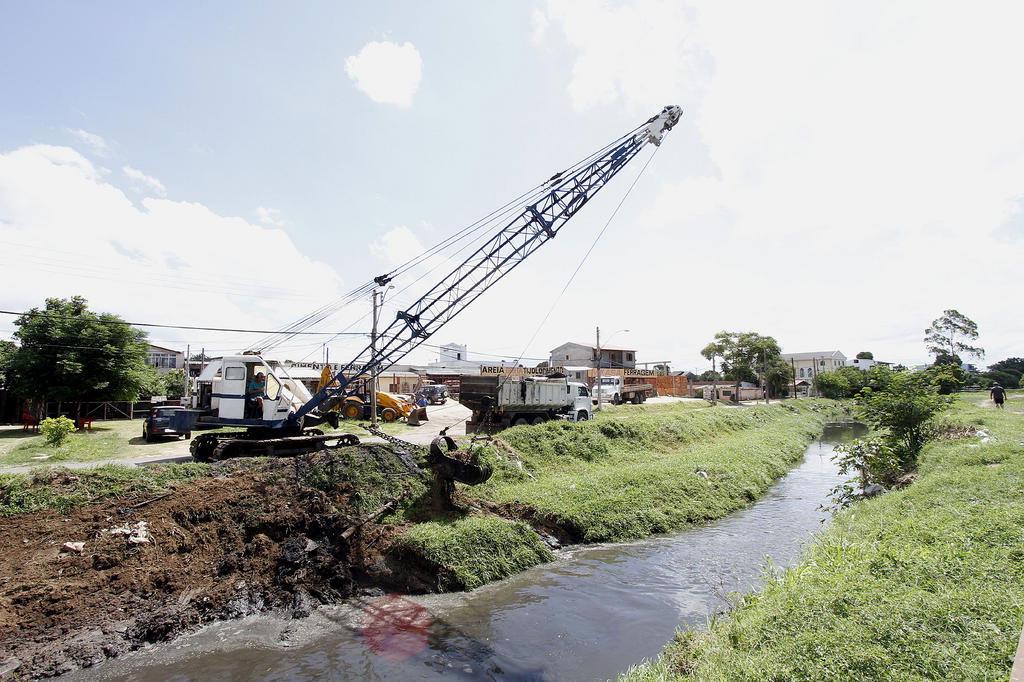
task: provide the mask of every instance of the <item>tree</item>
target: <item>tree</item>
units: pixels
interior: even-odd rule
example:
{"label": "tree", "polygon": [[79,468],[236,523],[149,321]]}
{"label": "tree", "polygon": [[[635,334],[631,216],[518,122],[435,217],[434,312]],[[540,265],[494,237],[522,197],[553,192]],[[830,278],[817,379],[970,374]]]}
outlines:
{"label": "tree", "polygon": [[943,357],[949,360],[962,354],[972,357],[981,358],[985,355],[983,348],[969,345],[969,342],[975,341],[979,335],[976,323],[953,308],[944,311],[943,315],[933,321],[930,327],[925,330],[924,341],[929,352],[936,356],[936,364],[939,364],[939,358]]}
{"label": "tree", "polygon": [[989,365],[988,371],[982,375],[991,381],[997,382],[1005,388],[1013,388],[1022,386],[1022,377],[1024,377],[1024,358],[1020,358],[1012,357]]}
{"label": "tree", "polygon": [[115,315],[90,311],[84,298],[75,296],[70,299],[47,298],[43,311],[35,308],[16,319],[15,324],[18,328],[14,335],[20,344],[8,363],[12,387],[23,396],[43,400],[58,400],[76,404],[76,414],[80,416],[81,402],[95,400],[136,400],[147,373],[145,333],[132,327]]}
{"label": "tree", "polygon": [[724,342],[718,340],[718,335],[716,335],[716,340],[706,345],[701,351],[701,355],[706,359],[712,361],[712,368],[711,372],[718,376],[716,363],[716,359],[723,356],[726,348]]}
{"label": "tree", "polygon": [[184,369],[172,369],[162,376],[165,389],[163,394],[170,398],[179,398],[184,396],[186,391],[186,379]]}
{"label": "tree", "polygon": [[0,340],[0,389],[7,387],[10,362],[18,347],[12,341]]}
{"label": "tree", "polygon": [[779,395],[792,378],[792,366],[781,357],[781,350],[778,343],[773,337],[761,335],[755,332],[744,332],[740,333],[723,331],[716,334],[714,341],[706,346],[702,354],[715,352],[722,357],[722,372],[725,379],[733,381],[745,381],[768,387],[771,395]]}
{"label": "tree", "polygon": [[864,359],[873,360],[874,358],[872,351],[861,351],[856,354],[856,359]]}
{"label": "tree", "polygon": [[961,368],[959,364],[947,363],[949,364],[936,364],[922,372],[941,395],[947,395],[959,391],[967,384],[969,377],[966,371]]}
{"label": "tree", "polygon": [[707,370],[700,375],[699,376],[699,380],[704,381],[720,381],[722,377],[720,373],[716,371],[711,370]]}
{"label": "tree", "polygon": [[858,416],[872,427],[884,432],[886,441],[894,450],[904,471],[912,470],[916,465],[918,455],[929,434],[928,426],[935,416],[946,408],[952,401],[951,397],[940,395],[925,372],[901,372],[892,374],[884,390],[877,391],[867,388],[859,395]]}
{"label": "tree", "polygon": [[868,374],[854,367],[842,367],[833,371],[821,372],[815,376],[814,383],[819,395],[828,398],[839,399],[855,397],[867,384]]}

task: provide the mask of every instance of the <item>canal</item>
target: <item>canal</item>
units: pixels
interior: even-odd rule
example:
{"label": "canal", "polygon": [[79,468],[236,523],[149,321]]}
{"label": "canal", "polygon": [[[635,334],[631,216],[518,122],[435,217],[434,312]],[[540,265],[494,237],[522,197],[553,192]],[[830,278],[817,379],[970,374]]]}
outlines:
{"label": "canal", "polygon": [[726,608],[729,592],[757,590],[767,561],[777,567],[792,565],[829,517],[820,508],[839,479],[831,458],[834,446],[864,433],[861,424],[828,424],[821,437],[808,447],[803,461],[751,506],[715,523],[634,543],[581,547],[561,552],[557,560],[468,593],[414,597],[386,596],[363,598],[347,605],[321,609],[308,619],[293,620],[264,616],[217,624],[168,644],[152,647],[72,676],[93,679],[169,680],[289,680],[312,679],[353,680],[506,679],[566,680],[609,679],[645,658],[655,657],[680,625],[703,627],[709,616]]}

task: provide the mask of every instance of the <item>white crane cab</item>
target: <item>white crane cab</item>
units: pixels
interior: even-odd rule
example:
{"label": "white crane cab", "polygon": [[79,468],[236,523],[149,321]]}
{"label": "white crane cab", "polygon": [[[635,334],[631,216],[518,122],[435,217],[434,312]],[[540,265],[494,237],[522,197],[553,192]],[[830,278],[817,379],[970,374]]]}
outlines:
{"label": "white crane cab", "polygon": [[241,355],[214,359],[203,370],[197,380],[197,395],[192,406],[208,413],[198,418],[198,422],[264,426],[273,427],[278,426],[311,397],[305,386],[288,375],[287,370],[276,363],[268,363],[262,357],[254,355]]}

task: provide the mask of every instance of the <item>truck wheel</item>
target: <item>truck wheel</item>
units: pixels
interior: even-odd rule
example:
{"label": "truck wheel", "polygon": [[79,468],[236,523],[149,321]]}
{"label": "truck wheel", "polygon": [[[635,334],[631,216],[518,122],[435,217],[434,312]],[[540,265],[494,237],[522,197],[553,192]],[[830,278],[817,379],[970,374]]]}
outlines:
{"label": "truck wheel", "polygon": [[631,399],[632,404],[637,405],[641,403],[641,395],[637,393],[632,396],[632,401]]}
{"label": "truck wheel", "polygon": [[620,395],[616,393],[613,397],[613,404],[618,405],[622,403],[622,400]]}
{"label": "truck wheel", "polygon": [[343,417],[347,419],[358,419],[362,414],[362,407],[353,403],[349,403],[344,406],[341,412]]}
{"label": "truck wheel", "polygon": [[582,410],[577,413],[576,421],[580,422],[582,421],[586,421],[590,418],[586,410]]}
{"label": "truck wheel", "polygon": [[385,408],[381,413],[381,418],[384,422],[389,423],[396,421],[398,418],[398,412],[391,408]]}
{"label": "truck wheel", "polygon": [[513,422],[513,426],[529,425],[529,420],[524,417],[517,417]]}
{"label": "truck wheel", "polygon": [[543,415],[540,415],[533,418],[532,423],[533,424],[535,425],[542,424],[547,421],[547,417]]}

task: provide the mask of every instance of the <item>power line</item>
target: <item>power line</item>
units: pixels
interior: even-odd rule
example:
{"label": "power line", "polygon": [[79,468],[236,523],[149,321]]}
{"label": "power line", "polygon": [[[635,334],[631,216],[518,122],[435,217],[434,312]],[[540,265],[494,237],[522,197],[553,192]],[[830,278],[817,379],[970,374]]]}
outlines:
{"label": "power line", "polygon": [[[89,321],[107,324],[126,324],[131,326],[221,332],[244,333],[256,333],[265,334],[278,332],[270,330],[211,327],[152,323],[130,322],[119,320],[108,320],[97,318]],[[69,320],[80,319],[76,316],[56,314],[38,311],[29,311],[23,312],[0,310],[0,314],[19,316],[44,317]],[[333,336],[339,335],[362,336],[368,336],[363,332],[307,332],[291,332],[295,334]]]}

